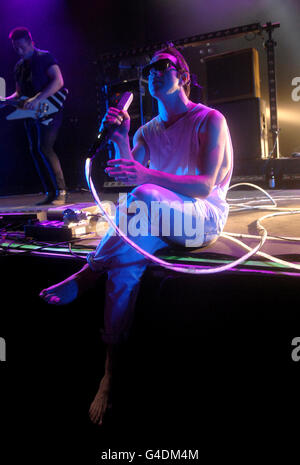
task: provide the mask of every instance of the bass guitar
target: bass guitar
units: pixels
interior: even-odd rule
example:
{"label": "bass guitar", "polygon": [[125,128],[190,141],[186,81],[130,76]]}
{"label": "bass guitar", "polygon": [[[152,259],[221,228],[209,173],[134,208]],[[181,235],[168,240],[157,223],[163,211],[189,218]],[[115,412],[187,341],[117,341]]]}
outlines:
{"label": "bass guitar", "polygon": [[54,94],[46,99],[41,101],[39,105],[38,109],[34,110],[22,108],[28,97],[25,96],[15,99],[4,100],[0,101],[0,108],[6,106],[13,106],[17,109],[5,117],[7,120],[11,120],[31,118],[39,120],[42,124],[47,125],[52,121],[51,115],[52,115],[62,109],[68,94],[68,89],[62,88]]}

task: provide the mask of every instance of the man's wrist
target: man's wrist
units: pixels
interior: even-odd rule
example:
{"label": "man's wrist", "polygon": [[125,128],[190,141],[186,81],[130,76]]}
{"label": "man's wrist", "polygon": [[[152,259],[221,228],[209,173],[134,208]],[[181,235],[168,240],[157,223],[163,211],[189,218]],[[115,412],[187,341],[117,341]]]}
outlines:
{"label": "man's wrist", "polygon": [[113,136],[113,139],[111,139],[114,144],[114,146],[116,154],[116,158],[120,158],[133,159],[133,158],[130,146],[128,134],[126,136],[122,136],[118,135],[118,137]]}
{"label": "man's wrist", "polygon": [[124,134],[122,134],[114,133],[111,138],[112,142],[116,144],[120,150],[128,147],[129,142],[129,138],[128,133]]}
{"label": "man's wrist", "polygon": [[156,179],[157,181],[156,175],[155,177],[156,171],[156,170],[151,169],[147,168],[147,184],[157,184]]}

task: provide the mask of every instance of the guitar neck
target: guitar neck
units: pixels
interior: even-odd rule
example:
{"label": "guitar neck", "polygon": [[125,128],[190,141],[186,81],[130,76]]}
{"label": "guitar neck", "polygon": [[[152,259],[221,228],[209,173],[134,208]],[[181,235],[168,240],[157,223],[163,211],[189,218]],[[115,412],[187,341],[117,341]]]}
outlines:
{"label": "guitar neck", "polygon": [[[0,104],[6,105],[19,106],[26,100],[30,97],[24,96],[22,96],[18,98],[14,98],[6,100],[0,101]],[[43,100],[46,101],[53,98],[57,99],[61,102],[63,103],[66,98],[68,94],[68,89],[64,88],[61,89],[51,96]]]}
{"label": "guitar neck", "polygon": [[0,101],[0,105],[3,106],[13,106],[17,107],[20,106],[20,105],[24,99],[18,99],[12,98],[14,99],[3,100],[5,101]]}

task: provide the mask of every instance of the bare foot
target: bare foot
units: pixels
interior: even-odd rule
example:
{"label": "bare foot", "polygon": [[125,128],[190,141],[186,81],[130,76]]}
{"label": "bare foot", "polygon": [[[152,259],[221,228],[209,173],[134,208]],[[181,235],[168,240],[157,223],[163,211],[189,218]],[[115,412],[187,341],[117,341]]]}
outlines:
{"label": "bare foot", "polygon": [[70,303],[76,299],[83,291],[92,286],[99,277],[99,273],[93,272],[87,263],[80,271],[69,277],[63,281],[41,291],[39,296],[49,304],[56,305],[65,305]]}
{"label": "bare foot", "polygon": [[105,374],[102,379],[97,393],[91,405],[89,410],[89,414],[91,421],[95,424],[102,425],[104,416],[109,407],[111,408],[110,400],[111,388],[111,378],[109,375]]}

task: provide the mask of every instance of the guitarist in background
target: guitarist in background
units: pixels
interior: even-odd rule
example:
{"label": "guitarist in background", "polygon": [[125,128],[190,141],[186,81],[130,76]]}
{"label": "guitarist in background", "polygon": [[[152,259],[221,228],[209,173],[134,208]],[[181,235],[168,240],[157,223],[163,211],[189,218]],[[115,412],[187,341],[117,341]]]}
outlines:
{"label": "guitarist in background", "polygon": [[[21,58],[15,66],[14,72],[16,84],[16,90],[13,94],[6,98],[6,101],[24,96],[30,97],[25,102],[23,108],[33,110],[38,110],[40,103],[57,92],[58,90],[62,88],[64,83],[61,71],[54,57],[47,51],[40,50],[35,47],[30,31],[24,27],[19,27],[12,30],[9,35],[9,39],[11,39],[13,47]],[[37,119],[25,119],[24,122],[28,138],[30,151],[45,192],[47,197],[36,205],[51,204],[64,204],[66,200],[66,186],[63,173],[59,159],[53,147],[57,137],[59,129],[62,123],[62,109],[52,115],[52,121],[47,125],[43,124]]]}

